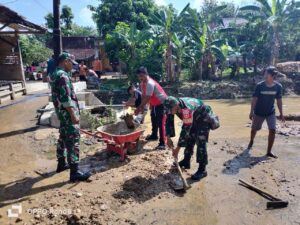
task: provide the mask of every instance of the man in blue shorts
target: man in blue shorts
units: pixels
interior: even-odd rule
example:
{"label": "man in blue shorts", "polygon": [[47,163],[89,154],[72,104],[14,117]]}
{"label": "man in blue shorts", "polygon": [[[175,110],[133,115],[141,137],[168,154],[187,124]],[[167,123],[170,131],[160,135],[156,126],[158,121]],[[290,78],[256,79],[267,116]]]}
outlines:
{"label": "man in blue shorts", "polygon": [[252,121],[251,139],[248,146],[248,149],[252,148],[257,131],[261,129],[263,123],[266,119],[269,130],[268,144],[267,155],[269,157],[277,158],[277,156],[272,153],[272,148],[274,143],[276,130],[276,121],[275,108],[274,104],[276,98],[277,102],[277,106],[279,110],[280,116],[279,115],[280,120],[284,120],[283,112],[282,107],[282,85],[274,80],[278,72],[275,67],[271,66],[266,68],[264,72],[265,80],[257,84],[253,96],[249,117]]}

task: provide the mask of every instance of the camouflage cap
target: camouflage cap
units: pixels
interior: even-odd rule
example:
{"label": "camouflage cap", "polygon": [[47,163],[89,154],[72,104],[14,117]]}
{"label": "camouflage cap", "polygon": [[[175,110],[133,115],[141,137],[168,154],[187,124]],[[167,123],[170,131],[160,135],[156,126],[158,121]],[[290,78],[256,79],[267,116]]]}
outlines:
{"label": "camouflage cap", "polygon": [[75,59],[74,55],[72,55],[67,52],[64,52],[60,54],[58,58],[58,62],[65,60],[67,60],[67,59],[71,61],[72,63],[72,64],[76,65],[78,64],[75,60]]}
{"label": "camouflage cap", "polygon": [[167,112],[168,112],[175,106],[179,104],[179,99],[175,97],[171,96],[167,97],[167,98],[164,103],[164,107]]}

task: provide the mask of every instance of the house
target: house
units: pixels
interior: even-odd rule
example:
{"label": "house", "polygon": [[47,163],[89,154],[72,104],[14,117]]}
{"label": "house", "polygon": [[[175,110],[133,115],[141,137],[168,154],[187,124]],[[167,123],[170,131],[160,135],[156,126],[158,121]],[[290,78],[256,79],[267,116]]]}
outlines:
{"label": "house", "polygon": [[[82,61],[84,61],[87,66],[91,68],[93,60],[97,57],[102,60],[103,68],[106,71],[111,71],[112,69],[108,58],[105,52],[104,43],[99,37],[91,36],[63,36],[62,39],[62,47],[63,51],[69,52],[71,54],[75,56],[76,61],[80,63]],[[47,44],[49,48],[52,48],[52,40],[50,40]]]}
{"label": "house", "polygon": [[23,17],[16,12],[0,4],[0,105],[2,99],[9,97],[13,100],[17,93],[26,94],[26,88],[25,77],[23,68],[22,57],[20,48],[19,43],[19,34],[38,34],[45,33],[47,30],[44,28],[28,21]]}

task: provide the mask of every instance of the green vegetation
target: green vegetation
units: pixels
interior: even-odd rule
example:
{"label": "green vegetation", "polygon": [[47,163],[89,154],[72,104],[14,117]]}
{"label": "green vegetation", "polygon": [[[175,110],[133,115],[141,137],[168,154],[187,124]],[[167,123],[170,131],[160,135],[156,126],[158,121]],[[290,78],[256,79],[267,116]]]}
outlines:
{"label": "green vegetation", "polygon": [[116,0],[110,1],[103,0],[97,7],[89,6],[93,13],[93,18],[97,25],[99,35],[106,40],[106,50],[111,60],[121,59],[127,66],[127,73],[130,79],[134,80],[134,71],[138,66],[143,65],[147,67],[150,73],[155,79],[170,82],[186,79],[200,80],[205,79],[215,79],[229,74],[232,78],[241,74],[255,73],[268,64],[274,65],[281,60],[294,60],[300,45],[300,1],[276,0],[278,1],[256,0],[255,4],[238,8],[233,4],[223,3],[216,0],[204,0],[201,9],[192,9],[189,4],[180,12],[176,11],[172,5],[165,7],[159,7],[151,0],[126,0],[121,2]]}
{"label": "green vegetation", "polygon": [[24,35],[20,35],[20,46],[22,54],[23,59],[23,63],[31,65],[32,62],[42,62],[46,61],[50,58],[52,54],[52,50],[48,48],[46,48],[43,42],[37,39],[35,35],[28,36]]}

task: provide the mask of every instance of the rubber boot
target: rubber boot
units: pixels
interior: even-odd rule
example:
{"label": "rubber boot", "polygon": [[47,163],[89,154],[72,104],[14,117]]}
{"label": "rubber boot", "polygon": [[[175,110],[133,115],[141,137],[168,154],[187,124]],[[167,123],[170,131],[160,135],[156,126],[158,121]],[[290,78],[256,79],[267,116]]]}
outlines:
{"label": "rubber boot", "polygon": [[79,164],[72,164],[74,165],[70,165],[70,181],[73,182],[80,181],[84,181],[88,180],[88,179],[91,175],[92,174],[88,172],[84,173],[80,171],[79,172],[78,165]]}
{"label": "rubber boot", "polygon": [[198,181],[207,176],[206,166],[203,166],[199,165],[199,167],[197,171],[194,175],[192,175],[191,179],[197,181]]}
{"label": "rubber boot", "polygon": [[66,162],[64,157],[58,159],[58,163],[56,173],[59,173],[66,170],[70,169],[70,167]]}

